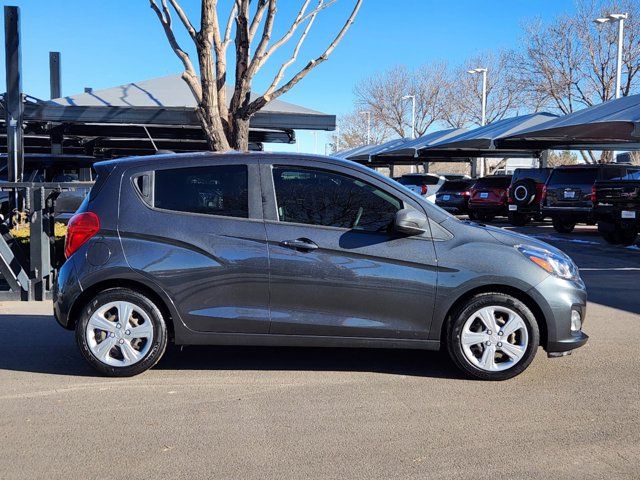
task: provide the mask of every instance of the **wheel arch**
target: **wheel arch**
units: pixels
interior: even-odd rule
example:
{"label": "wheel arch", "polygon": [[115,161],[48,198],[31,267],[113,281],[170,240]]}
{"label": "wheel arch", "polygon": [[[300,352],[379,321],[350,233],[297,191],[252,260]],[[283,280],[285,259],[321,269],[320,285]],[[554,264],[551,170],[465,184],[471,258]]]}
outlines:
{"label": "wheel arch", "polygon": [[512,296],[525,304],[532,312],[537,322],[540,333],[540,345],[546,348],[548,337],[547,319],[542,309],[532,297],[524,291],[513,286],[498,284],[489,284],[487,285],[479,286],[471,289],[462,294],[449,308],[441,325],[440,338],[441,345],[446,345],[446,333],[452,317],[453,313],[474,296],[485,293],[500,293]]}
{"label": "wheel arch", "polygon": [[151,287],[139,281],[125,278],[113,278],[95,283],[82,291],[74,301],[69,311],[69,318],[68,329],[74,329],[78,318],[82,309],[87,303],[99,293],[106,290],[114,288],[126,288],[137,292],[145,296],[155,304],[165,318],[168,332],[171,339],[175,338],[174,316],[172,310],[169,306],[169,299],[165,298]]}

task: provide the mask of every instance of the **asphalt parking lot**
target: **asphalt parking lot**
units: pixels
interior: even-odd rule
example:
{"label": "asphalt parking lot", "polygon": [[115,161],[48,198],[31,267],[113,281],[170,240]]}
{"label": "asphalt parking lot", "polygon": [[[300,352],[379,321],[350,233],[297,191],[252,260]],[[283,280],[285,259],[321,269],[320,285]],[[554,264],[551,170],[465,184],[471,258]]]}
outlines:
{"label": "asphalt parking lot", "polygon": [[586,346],[565,359],[547,359],[542,349],[526,373],[507,382],[489,383],[463,379],[443,354],[414,351],[194,347],[170,350],[158,366],[140,377],[119,380],[96,377],[77,352],[72,334],[58,327],[50,314],[51,304],[0,303],[0,478],[8,478],[356,478],[527,478],[640,479],[640,288],[640,247],[606,246],[593,227],[577,227],[575,235],[560,235],[547,225],[516,229],[547,241],[569,253],[577,262],[590,291],[590,303],[585,329],[591,338]]}

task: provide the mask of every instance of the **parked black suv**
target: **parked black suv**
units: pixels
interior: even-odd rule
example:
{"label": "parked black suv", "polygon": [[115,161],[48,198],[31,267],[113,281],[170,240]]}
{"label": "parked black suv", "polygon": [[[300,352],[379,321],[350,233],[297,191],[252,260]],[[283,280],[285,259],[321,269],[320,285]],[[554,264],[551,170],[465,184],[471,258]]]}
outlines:
{"label": "parked black suv", "polygon": [[502,380],[517,375],[530,364],[540,344],[554,357],[583,345],[588,339],[582,331],[587,295],[575,264],[559,250],[538,240],[471,222],[463,222],[374,170],[348,161],[316,156],[281,154],[209,153],[149,156],[98,163],[96,185],[69,224],[65,252],[68,258],[58,274],[54,291],[54,313],[61,326],[75,331],[77,344],[86,360],[104,375],[131,376],[154,366],[170,341],[179,344],[215,344],[437,349],[444,345],[459,368],[480,379]]}
{"label": "parked black suv", "polygon": [[511,224],[517,226],[525,226],[532,218],[538,221],[543,219],[541,211],[541,202],[543,195],[545,185],[552,170],[551,168],[519,168],[514,171],[508,193],[508,206],[509,212],[508,217]]}
{"label": "parked black suv", "polygon": [[640,227],[640,167],[628,167],[626,175],[608,180],[600,180],[595,183],[595,214],[600,234],[610,243],[628,245],[635,243]]}
{"label": "parked black suv", "polygon": [[607,180],[625,175],[630,165],[610,164],[598,164],[596,165],[581,165],[563,166],[554,168],[546,184],[544,198],[542,204],[542,215],[551,217],[555,231],[562,233],[570,233],[577,223],[596,224],[596,219],[594,210],[595,190],[595,182],[601,180]]}
{"label": "parked black suv", "polygon": [[454,180],[446,180],[436,195],[436,199],[435,204],[451,213],[458,214],[468,214],[469,211],[468,206],[470,195],[470,190],[476,181],[472,179],[458,179]]}

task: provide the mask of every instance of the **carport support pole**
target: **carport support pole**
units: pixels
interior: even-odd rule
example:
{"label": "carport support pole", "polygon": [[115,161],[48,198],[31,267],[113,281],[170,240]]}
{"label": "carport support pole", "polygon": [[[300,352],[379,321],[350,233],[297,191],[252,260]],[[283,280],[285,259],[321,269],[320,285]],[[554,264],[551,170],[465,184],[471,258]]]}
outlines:
{"label": "carport support pole", "polygon": [[50,81],[50,93],[51,99],[59,98],[62,96],[61,91],[61,71],[60,56],[60,52],[53,52],[49,52]]}
{"label": "carport support pole", "polygon": [[[61,71],[60,52],[49,52],[50,85],[50,93],[51,99],[59,98],[62,96],[61,89]],[[63,135],[63,125],[56,123],[49,123],[51,153],[54,155],[58,155],[63,153],[63,149],[62,145],[64,136]]]}
{"label": "carport support pole", "polygon": [[[24,164],[23,118],[24,109],[21,86],[21,59],[20,36],[20,11],[18,7],[12,6],[4,6],[5,34],[6,89],[5,104],[7,139],[8,182],[22,182]],[[18,191],[14,190],[9,207],[13,208],[19,206],[19,196]]]}
{"label": "carport support pole", "polygon": [[539,159],[539,167],[542,168],[547,168],[548,164],[549,150],[544,150],[540,152]]}

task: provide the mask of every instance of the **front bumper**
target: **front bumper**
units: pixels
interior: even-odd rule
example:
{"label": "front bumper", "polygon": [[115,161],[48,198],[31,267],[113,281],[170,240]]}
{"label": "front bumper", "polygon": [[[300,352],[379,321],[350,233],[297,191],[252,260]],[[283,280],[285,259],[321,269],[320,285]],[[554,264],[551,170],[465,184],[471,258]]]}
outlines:
{"label": "front bumper", "polygon": [[575,332],[571,330],[571,313],[573,309],[579,312],[582,320],[582,327],[584,327],[586,314],[587,298],[586,290],[583,284],[561,279],[551,275],[528,292],[541,309],[546,321],[546,339],[543,346],[548,353],[567,352],[583,346],[588,341],[588,336],[581,330]]}

